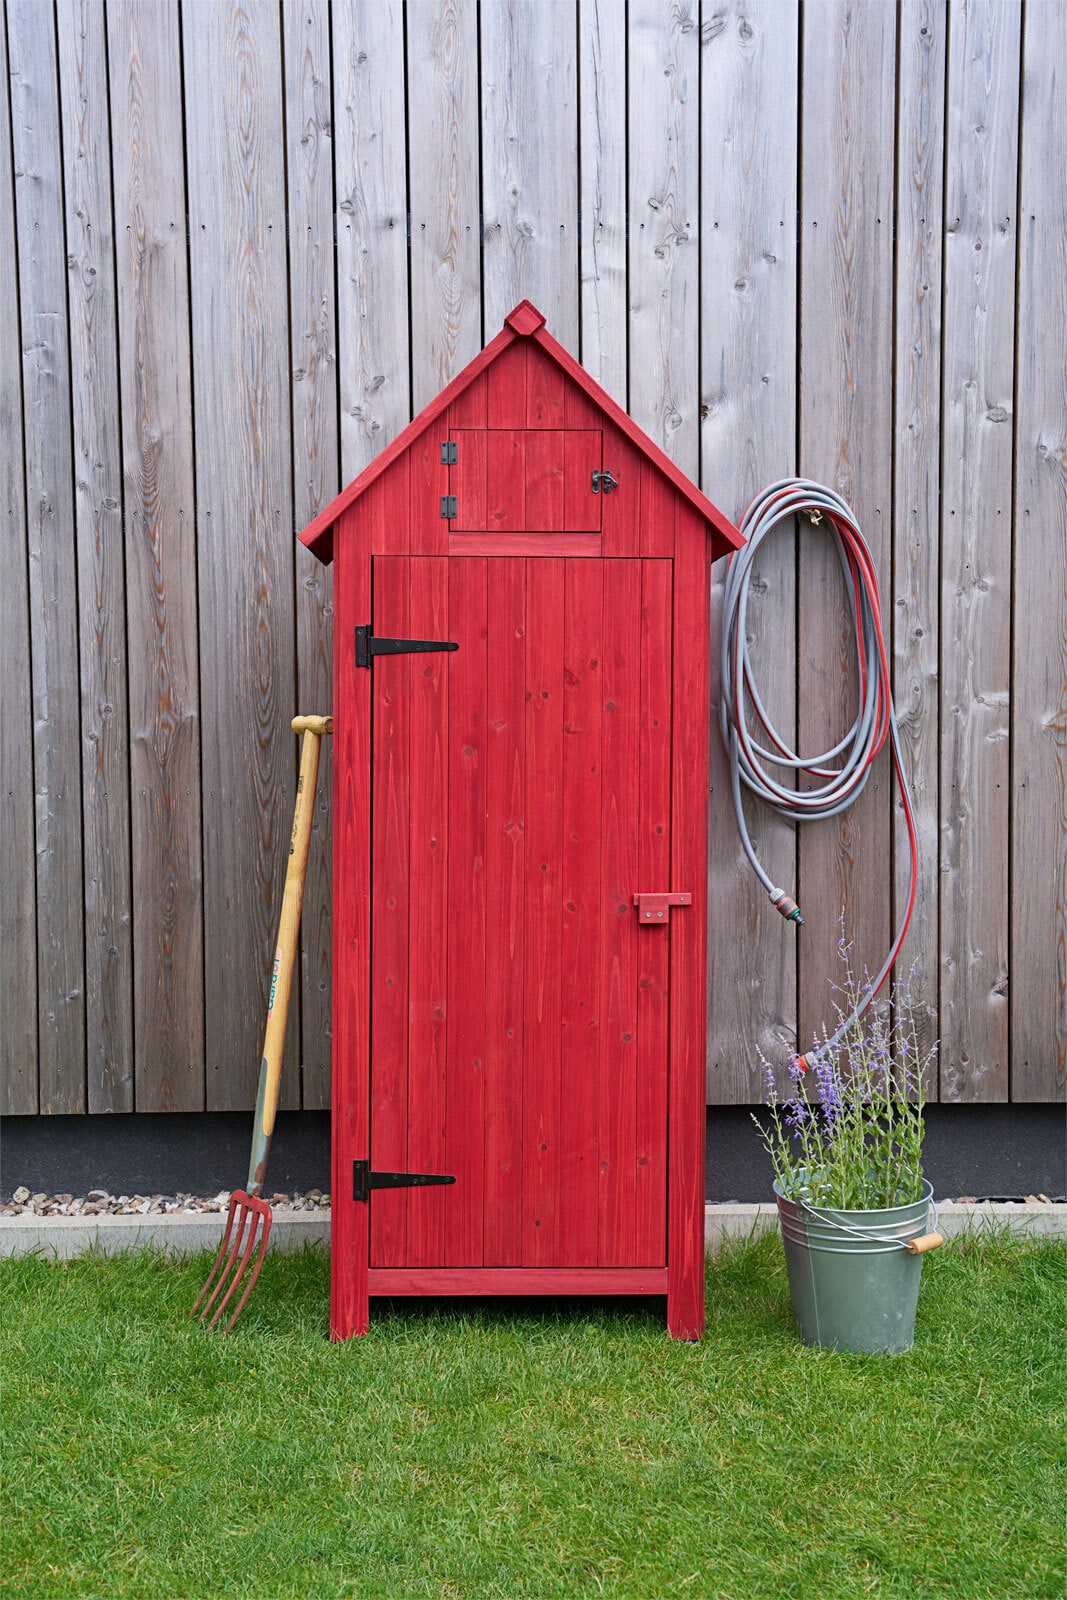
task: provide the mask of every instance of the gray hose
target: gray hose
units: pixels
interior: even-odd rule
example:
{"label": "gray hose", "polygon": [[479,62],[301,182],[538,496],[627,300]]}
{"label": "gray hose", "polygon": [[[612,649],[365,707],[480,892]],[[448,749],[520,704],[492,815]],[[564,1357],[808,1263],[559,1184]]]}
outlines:
{"label": "gray hose", "polygon": [[[720,733],[729,758],[734,809],[744,852],[776,907],[787,920],[803,925],[798,905],[773,882],[758,860],[748,831],[741,799],[742,785],[791,823],[830,818],[843,812],[864,789],[880,746],[889,738],[912,843],[911,876],[907,909],[888,957],[869,990],[868,998],[828,1041],[835,1044],[885,981],[903,942],[914,901],[916,870],[914,825],[903,773],[887,658],[881,634],[874,560],[849,505],[832,489],[798,477],[771,484],[749,505],[739,527],[747,542],[730,560],[725,589],[719,704]],[[764,540],[800,513],[832,536],[848,594],[853,600],[853,634],[859,678],[865,689],[854,721],[842,740],[820,754],[805,756],[795,752],[772,724],[752,672],[746,633],[746,615],[752,568]],[[788,785],[781,775],[802,770],[821,780],[805,793]],[[758,716],[761,743],[748,725],[748,703]]]}

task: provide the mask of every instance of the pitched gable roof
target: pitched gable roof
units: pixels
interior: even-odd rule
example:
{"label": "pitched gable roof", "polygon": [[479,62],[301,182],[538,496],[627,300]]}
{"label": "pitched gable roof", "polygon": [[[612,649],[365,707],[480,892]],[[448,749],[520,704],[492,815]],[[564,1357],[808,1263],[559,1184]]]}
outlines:
{"label": "pitched gable roof", "polygon": [[736,527],[647,435],[546,329],[544,315],[525,298],[506,317],[502,330],[350,484],[324,508],[300,536],[301,542],[326,564],[333,556],[333,527],[337,520],[414,442],[424,429],[447,409],[508,347],[520,339],[530,339],[565,372],[606,416],[670,482],[719,535],[719,541],[728,549],[739,549],[744,542]]}

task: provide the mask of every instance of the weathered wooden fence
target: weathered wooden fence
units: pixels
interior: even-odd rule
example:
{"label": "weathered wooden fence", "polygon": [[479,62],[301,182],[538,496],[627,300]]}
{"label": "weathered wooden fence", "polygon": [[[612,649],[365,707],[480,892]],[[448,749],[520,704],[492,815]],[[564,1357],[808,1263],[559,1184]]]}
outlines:
{"label": "weathered wooden fence", "polygon": [[[331,705],[331,580],[292,537],[480,347],[524,294],[541,306],[553,331],[727,512],[737,517],[757,487],[796,470],[838,487],[852,502],[876,554],[920,839],[921,883],[906,958],[925,1036],[940,1035],[940,1097],[958,1101],[1062,1097],[1067,1063],[1067,172],[1065,11],[1057,0],[807,0],[410,0],[152,0],[8,0],[1,45],[11,106],[0,121],[0,400],[3,492],[0,960],[4,1109],[25,1114],[251,1106],[296,767],[289,716]],[[779,1059],[826,1016],[841,909],[861,962],[881,961],[906,883],[902,821],[884,765],[850,813],[802,833],[754,815],[758,846],[777,881],[798,888],[808,925],[798,939],[757,891],[739,850],[719,751],[712,789],[709,1099],[759,1100],[759,1050]],[[805,529],[762,560],[750,625],[775,719],[810,751],[844,725],[852,688],[844,595],[819,533]],[[330,1092],[329,762],[325,763],[283,1104],[323,1108]]]}

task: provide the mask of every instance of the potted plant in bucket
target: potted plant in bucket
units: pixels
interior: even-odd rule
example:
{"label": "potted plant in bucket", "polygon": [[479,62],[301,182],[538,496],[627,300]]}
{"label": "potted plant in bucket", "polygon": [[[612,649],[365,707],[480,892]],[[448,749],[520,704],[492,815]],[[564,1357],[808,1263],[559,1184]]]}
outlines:
{"label": "potted plant in bucket", "polygon": [[943,1242],[929,1227],[933,1188],[922,1175],[923,1078],[935,1052],[920,1060],[917,1034],[907,989],[895,991],[892,1005],[876,1011],[870,1007],[870,984],[862,991],[852,974],[849,948],[839,941],[847,975],[844,997],[849,1011],[837,1006],[841,1025],[832,1037],[825,1034],[807,1060],[795,1056],[789,1068],[792,1093],[780,1101],[773,1067],[764,1062],[769,1124],[756,1123],[774,1166],[774,1183],[794,1313],[801,1338],[807,1344],[875,1353],[904,1351],[912,1346],[923,1251]]}

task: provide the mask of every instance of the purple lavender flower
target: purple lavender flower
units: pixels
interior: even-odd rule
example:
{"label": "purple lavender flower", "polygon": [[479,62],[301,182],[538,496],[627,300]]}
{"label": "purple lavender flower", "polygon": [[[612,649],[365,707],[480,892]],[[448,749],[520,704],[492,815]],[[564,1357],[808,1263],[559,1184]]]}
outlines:
{"label": "purple lavender flower", "polygon": [[837,1074],[835,1062],[827,1056],[815,1061],[815,1077],[820,1096],[820,1106],[827,1132],[831,1132],[843,1109],[842,1094],[842,1086]]}
{"label": "purple lavender flower", "polygon": [[777,1104],[777,1091],[774,1068],[769,1064],[764,1062],[764,1073],[765,1103],[773,1109]]}
{"label": "purple lavender flower", "polygon": [[785,1120],[789,1128],[796,1134],[800,1134],[810,1117],[809,1109],[803,1099],[798,1096],[785,1103],[784,1111]]}

